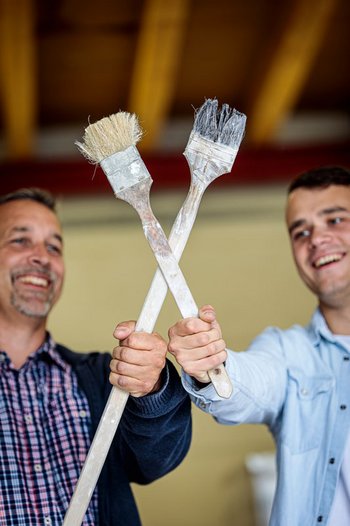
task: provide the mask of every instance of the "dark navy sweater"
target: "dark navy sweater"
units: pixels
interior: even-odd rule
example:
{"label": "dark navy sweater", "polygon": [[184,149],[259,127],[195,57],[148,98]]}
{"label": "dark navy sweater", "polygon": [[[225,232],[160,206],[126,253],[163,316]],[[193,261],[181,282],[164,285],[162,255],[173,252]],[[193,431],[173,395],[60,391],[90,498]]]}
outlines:
{"label": "dark navy sweater", "polygon": [[[191,410],[190,399],[182,387],[178,373],[171,362],[167,359],[167,365],[163,372],[163,388],[157,393],[138,398],[129,397],[126,406],[98,481],[99,515],[99,526],[140,526],[141,523],[129,482],[147,484],[173,470],[184,458],[189,448],[191,440]],[[97,428],[111,389],[109,378],[111,356],[107,353],[77,353],[57,344],[57,350],[76,372],[80,386],[87,398],[90,408],[92,424],[91,440]]]}

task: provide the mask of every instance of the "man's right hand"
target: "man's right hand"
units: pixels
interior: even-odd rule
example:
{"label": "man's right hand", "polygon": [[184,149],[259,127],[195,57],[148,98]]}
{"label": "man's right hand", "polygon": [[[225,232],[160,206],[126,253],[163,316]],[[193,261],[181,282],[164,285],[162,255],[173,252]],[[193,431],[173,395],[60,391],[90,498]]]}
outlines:
{"label": "man's right hand", "polygon": [[199,318],[189,318],[183,319],[170,328],[168,333],[169,337],[168,351],[173,355],[185,372],[198,381],[202,383],[209,383],[210,381],[207,371],[214,369],[219,365],[225,362],[227,355],[225,341],[223,340],[220,326],[216,319],[215,311],[211,305],[206,305],[199,309]]}

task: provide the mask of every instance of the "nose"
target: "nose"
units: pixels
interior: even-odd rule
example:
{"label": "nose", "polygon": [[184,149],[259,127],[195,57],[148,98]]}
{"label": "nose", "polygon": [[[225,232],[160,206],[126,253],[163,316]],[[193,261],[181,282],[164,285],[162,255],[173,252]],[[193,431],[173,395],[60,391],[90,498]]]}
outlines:
{"label": "nose", "polygon": [[36,244],[33,248],[33,249],[29,257],[30,262],[35,265],[39,265],[47,267],[49,266],[50,262],[49,256],[47,251],[45,245],[41,244]]}
{"label": "nose", "polygon": [[329,230],[325,227],[323,226],[314,226],[312,229],[309,240],[310,245],[313,249],[321,245],[330,241],[331,237]]}

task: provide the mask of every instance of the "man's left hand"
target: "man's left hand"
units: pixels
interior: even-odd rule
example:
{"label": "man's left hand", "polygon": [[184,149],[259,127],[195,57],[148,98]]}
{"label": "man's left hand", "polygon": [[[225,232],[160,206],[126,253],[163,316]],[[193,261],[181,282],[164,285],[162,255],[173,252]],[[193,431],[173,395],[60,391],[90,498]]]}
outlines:
{"label": "man's left hand", "polygon": [[161,336],[155,333],[134,332],[135,326],[135,321],[128,321],[119,323],[114,332],[114,337],[119,340],[119,345],[114,348],[110,365],[111,372],[109,377],[112,384],[128,392],[135,397],[140,397],[156,391],[160,389],[161,385],[160,375],[165,365],[167,349],[167,344]]}

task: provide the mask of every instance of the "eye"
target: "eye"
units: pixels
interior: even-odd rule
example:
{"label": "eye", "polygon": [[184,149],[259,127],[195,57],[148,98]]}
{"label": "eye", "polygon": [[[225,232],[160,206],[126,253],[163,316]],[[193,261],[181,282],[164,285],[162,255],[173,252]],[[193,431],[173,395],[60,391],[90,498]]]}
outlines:
{"label": "eye", "polygon": [[47,246],[47,250],[51,253],[55,255],[60,255],[62,254],[62,250],[61,246],[60,246],[53,244],[48,244]]}
{"label": "eye", "polygon": [[28,238],[24,237],[18,237],[10,240],[10,243],[15,245],[22,246],[26,246],[30,244],[30,240]]}
{"label": "eye", "polygon": [[306,229],[302,229],[304,230],[299,230],[293,233],[295,234],[292,235],[292,239],[295,241],[299,240],[304,239],[310,236],[310,230]]}
{"label": "eye", "polygon": [[329,218],[329,223],[332,225],[334,225],[342,223],[344,220],[344,218],[338,216],[330,219]]}

